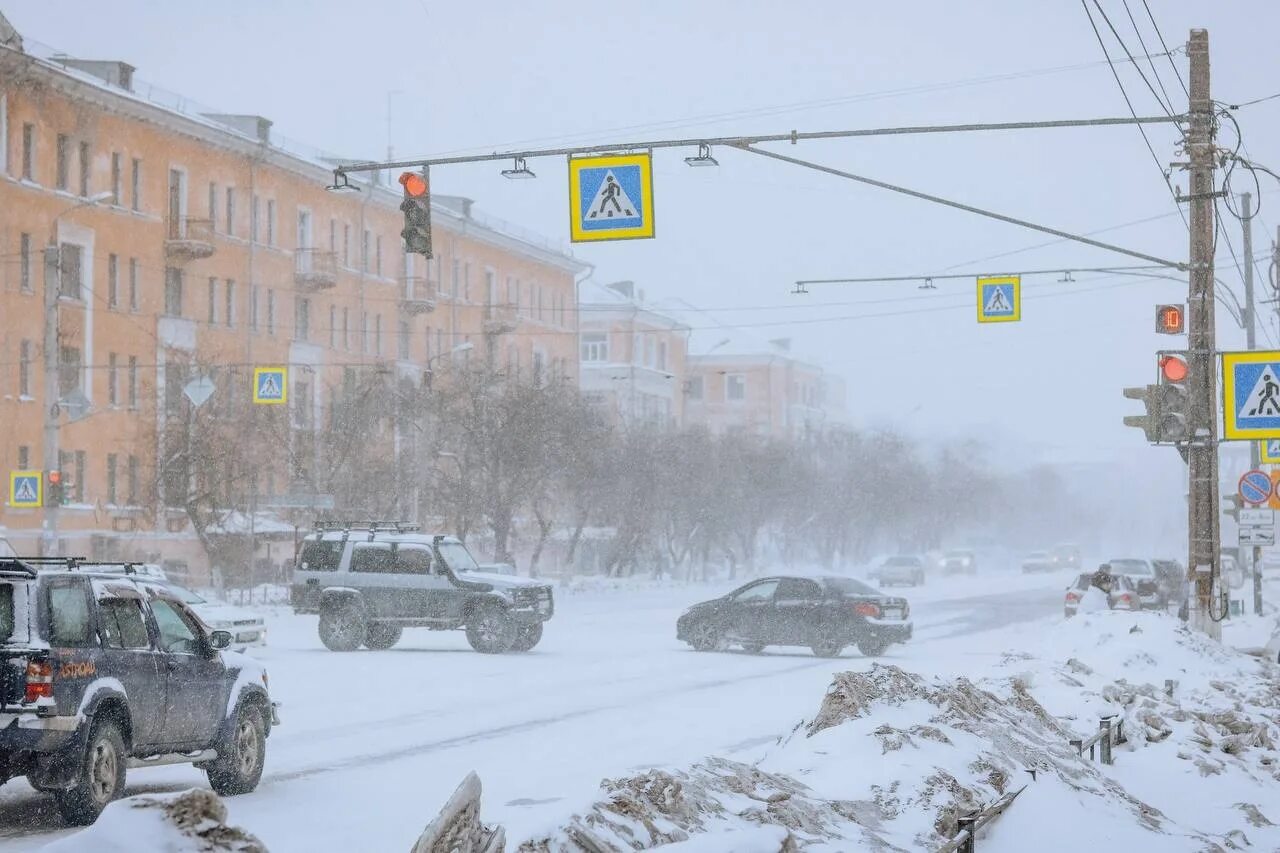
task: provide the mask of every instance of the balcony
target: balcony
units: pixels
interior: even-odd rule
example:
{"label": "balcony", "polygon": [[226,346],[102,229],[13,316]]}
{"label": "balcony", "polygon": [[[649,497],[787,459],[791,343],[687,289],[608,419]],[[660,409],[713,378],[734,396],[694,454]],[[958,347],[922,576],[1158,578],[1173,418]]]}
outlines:
{"label": "balcony", "polygon": [[320,291],[335,287],[337,281],[337,256],[335,252],[318,250],[313,248],[300,248],[294,252],[295,266],[294,280],[298,288],[307,291]]}
{"label": "balcony", "polygon": [[489,335],[500,335],[514,331],[517,326],[518,305],[492,303],[485,306],[484,325],[484,334]]}
{"label": "balcony", "polygon": [[424,277],[418,276],[401,276],[401,287],[400,306],[402,311],[413,316],[434,311],[436,306],[435,301],[432,297],[433,289],[430,282]]}
{"label": "balcony", "polygon": [[172,261],[183,262],[207,258],[213,255],[216,249],[213,240],[213,224],[211,220],[180,216],[171,216],[167,221],[165,248],[166,258]]}

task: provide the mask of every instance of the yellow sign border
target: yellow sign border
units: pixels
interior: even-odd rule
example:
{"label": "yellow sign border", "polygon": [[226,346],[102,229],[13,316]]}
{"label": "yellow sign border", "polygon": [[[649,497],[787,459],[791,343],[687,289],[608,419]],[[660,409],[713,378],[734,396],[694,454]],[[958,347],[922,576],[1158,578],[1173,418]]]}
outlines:
{"label": "yellow sign border", "polygon": [[[11,508],[38,508],[43,506],[43,472],[36,470],[10,471],[9,498],[9,504]],[[32,478],[36,479],[36,498],[34,502],[16,501],[16,484],[19,478]]]}
{"label": "yellow sign border", "polygon": [[1280,456],[1272,456],[1267,452],[1268,444],[1273,440],[1280,440],[1280,439],[1274,439],[1270,440],[1259,440],[1259,458],[1261,463],[1266,464],[1280,464]]}
{"label": "yellow sign border", "polygon": [[[1016,322],[1021,320],[1021,286],[1020,275],[1002,276],[980,277],[976,279],[977,319],[979,323],[991,323]],[[1006,316],[989,316],[984,313],[983,292],[983,287],[994,284],[1007,284],[1012,285],[1013,302],[1013,313]]]}
{"label": "yellow sign border", "polygon": [[[288,367],[260,367],[254,369],[252,390],[253,402],[260,405],[286,405],[288,397]],[[259,377],[267,373],[279,373],[281,378],[281,395],[279,399],[267,399],[259,396]]]}
{"label": "yellow sign border", "polygon": [[1224,440],[1280,439],[1280,428],[1241,428],[1238,424],[1238,414],[1235,410],[1234,404],[1236,387],[1234,367],[1238,364],[1269,363],[1280,363],[1280,351],[1247,351],[1243,352],[1221,352],[1222,390],[1221,404],[1223,415],[1223,436]]}
{"label": "yellow sign border", "polygon": [[[572,243],[618,240],[647,239],[655,237],[654,198],[652,172],[652,152],[638,154],[568,157],[569,189],[570,238]],[[583,229],[580,221],[581,199],[580,172],[586,168],[606,168],[620,166],[640,166],[642,222],[639,226],[612,230],[590,231]]]}

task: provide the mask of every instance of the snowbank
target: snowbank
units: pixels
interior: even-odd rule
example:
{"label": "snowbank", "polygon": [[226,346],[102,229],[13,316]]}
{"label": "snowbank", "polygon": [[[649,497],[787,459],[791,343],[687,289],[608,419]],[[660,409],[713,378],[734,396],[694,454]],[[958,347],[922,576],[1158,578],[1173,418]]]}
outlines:
{"label": "snowbank", "polygon": [[193,789],[176,795],[141,795],[117,801],[108,806],[95,824],[79,832],[41,848],[44,853],[136,853],[140,850],[163,851],[167,853],[266,853],[266,847],[253,836],[238,828],[226,825],[227,810],[220,798],[209,790]]}

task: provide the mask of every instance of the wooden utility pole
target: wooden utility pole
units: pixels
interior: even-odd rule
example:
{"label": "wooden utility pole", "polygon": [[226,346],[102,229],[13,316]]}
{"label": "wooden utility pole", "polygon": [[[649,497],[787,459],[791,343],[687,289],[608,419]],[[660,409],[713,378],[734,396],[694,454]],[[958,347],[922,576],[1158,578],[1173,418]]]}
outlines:
{"label": "wooden utility pole", "polygon": [[1190,88],[1188,148],[1190,172],[1190,248],[1188,341],[1190,441],[1188,447],[1189,485],[1189,549],[1188,572],[1195,591],[1193,626],[1215,638],[1221,638],[1222,603],[1213,600],[1213,591],[1219,588],[1220,552],[1214,280],[1215,187],[1214,182],[1214,116],[1211,98],[1208,34],[1205,29],[1192,29],[1188,45]]}

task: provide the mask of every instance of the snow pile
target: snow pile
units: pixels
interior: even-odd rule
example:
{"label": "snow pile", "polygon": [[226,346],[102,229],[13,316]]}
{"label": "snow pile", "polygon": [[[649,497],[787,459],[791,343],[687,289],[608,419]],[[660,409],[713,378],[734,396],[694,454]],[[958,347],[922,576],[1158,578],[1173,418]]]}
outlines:
{"label": "snow pile", "polygon": [[227,810],[220,798],[209,790],[193,789],[176,795],[142,795],[120,800],[108,805],[96,823],[86,829],[41,848],[44,853],[134,853],[141,849],[179,853],[266,853],[267,848],[255,837],[240,829],[226,824]]}

